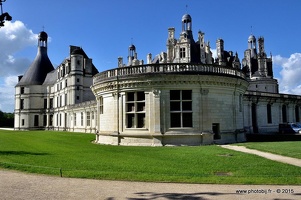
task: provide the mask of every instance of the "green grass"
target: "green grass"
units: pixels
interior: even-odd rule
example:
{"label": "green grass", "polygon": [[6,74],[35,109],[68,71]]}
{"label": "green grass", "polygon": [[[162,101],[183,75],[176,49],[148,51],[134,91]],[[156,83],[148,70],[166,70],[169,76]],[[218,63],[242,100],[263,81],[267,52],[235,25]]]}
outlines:
{"label": "green grass", "polygon": [[237,145],[246,146],[247,148],[254,149],[277,154],[287,156],[301,159],[301,141],[286,141],[282,142],[258,142],[242,143]]}
{"label": "green grass", "polygon": [[96,145],[91,142],[96,136],[88,134],[61,132],[37,131],[8,131],[0,130],[0,167],[34,173],[47,174],[59,176],[61,168],[63,177],[70,177],[100,179],[140,181],[173,182],[198,183],[248,184],[301,184],[301,172],[299,167],[284,164],[268,160],[257,156],[229,150],[214,145],[197,147],[137,147]]}

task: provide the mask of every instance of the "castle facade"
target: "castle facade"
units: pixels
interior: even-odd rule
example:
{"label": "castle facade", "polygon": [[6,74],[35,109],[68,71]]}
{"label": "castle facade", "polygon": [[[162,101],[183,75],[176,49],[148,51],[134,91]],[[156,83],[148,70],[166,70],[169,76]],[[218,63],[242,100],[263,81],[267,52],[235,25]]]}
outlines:
{"label": "castle facade", "polygon": [[129,46],[126,64],[120,56],[117,62],[117,68],[104,71],[99,73],[91,60],[80,47],[70,46],[70,55],[54,70],[47,54],[47,33],[41,32],[39,36],[37,56],[25,74],[20,79],[16,86],[15,105],[15,129],[27,130],[36,129],[76,131],[96,134],[96,143],[118,145],[141,145],[154,146],[177,145],[200,145],[216,143],[229,143],[245,141],[245,133],[260,133],[265,134],[278,132],[278,124],[285,122],[300,122],[300,112],[301,96],[278,93],[278,81],[273,77],[273,70],[272,57],[267,57],[264,46],[264,38],[250,35],[244,57],[240,60],[238,54],[224,49],[224,40],[216,39],[217,58],[212,57],[210,43],[205,41],[205,34],[199,31],[195,41],[192,30],[192,17],[187,13],[181,19],[182,29],[178,39],[175,35],[175,28],[168,28],[168,35],[166,44],[167,50],[155,56],[148,54],[145,62],[138,59],[136,48],[133,44]]}

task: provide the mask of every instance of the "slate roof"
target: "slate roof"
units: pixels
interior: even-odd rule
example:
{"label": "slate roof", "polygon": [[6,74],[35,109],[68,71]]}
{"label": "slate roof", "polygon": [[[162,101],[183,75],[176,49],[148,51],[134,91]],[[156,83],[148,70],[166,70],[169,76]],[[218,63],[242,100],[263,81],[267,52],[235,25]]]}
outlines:
{"label": "slate roof", "polygon": [[38,51],[36,57],[31,65],[25,73],[23,77],[21,79],[16,86],[38,85],[42,85],[48,73],[54,70],[54,68],[47,54],[47,47],[38,47]]}

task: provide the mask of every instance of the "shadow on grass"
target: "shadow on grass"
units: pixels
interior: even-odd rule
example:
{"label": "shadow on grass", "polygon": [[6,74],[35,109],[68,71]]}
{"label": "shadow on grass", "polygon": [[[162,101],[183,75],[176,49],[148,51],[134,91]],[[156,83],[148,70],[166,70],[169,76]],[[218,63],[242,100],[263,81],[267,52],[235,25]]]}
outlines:
{"label": "shadow on grass", "polygon": [[194,200],[206,200],[207,198],[201,196],[207,195],[210,196],[219,196],[228,195],[232,195],[234,194],[224,193],[212,192],[194,193],[161,193],[145,192],[141,192],[136,194],[142,197],[140,198],[128,198],[128,200],[133,200],[152,199],[161,199],[163,198],[172,200],[176,199]]}
{"label": "shadow on grass", "polygon": [[33,152],[21,151],[0,151],[0,155],[50,155],[47,153],[37,153]]}

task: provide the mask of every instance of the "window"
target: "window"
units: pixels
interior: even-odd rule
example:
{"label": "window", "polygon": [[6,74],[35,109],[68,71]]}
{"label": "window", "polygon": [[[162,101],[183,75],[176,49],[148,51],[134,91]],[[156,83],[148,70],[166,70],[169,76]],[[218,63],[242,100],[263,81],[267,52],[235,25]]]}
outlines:
{"label": "window", "polygon": [[272,123],[272,117],[271,104],[267,104],[267,123]]}
{"label": "window", "polygon": [[76,119],[77,121],[76,117],[76,113],[74,113],[74,126],[76,126]]}
{"label": "window", "polygon": [[67,80],[65,80],[65,86],[67,89]]}
{"label": "window", "polygon": [[78,95],[76,98],[78,101],[80,99]]}
{"label": "window", "polygon": [[101,114],[103,114],[103,97],[100,97],[99,100],[100,115]]}
{"label": "window", "polygon": [[59,126],[62,126],[62,114],[59,114]]}
{"label": "window", "polygon": [[171,90],[170,93],[170,127],[174,128],[175,127],[191,127],[193,126],[192,119],[192,90]]}
{"label": "window", "polygon": [[47,124],[47,115],[43,115],[43,126],[46,126]]}
{"label": "window", "polygon": [[50,103],[49,107],[52,108],[53,108],[53,98],[50,98]]}
{"label": "window", "polygon": [[25,124],[25,120],[23,118],[22,120],[22,126],[26,125]]}
{"label": "window", "polygon": [[44,99],[44,109],[47,109],[47,99]]}
{"label": "window", "polygon": [[77,78],[77,82],[81,81],[79,80],[81,79]]}
{"label": "window", "polygon": [[141,91],[142,92],[128,92],[126,95],[126,127],[129,128],[145,128],[145,93]]}
{"label": "window", "polygon": [[94,120],[94,112],[92,111],[91,117],[92,115],[92,120]]}
{"label": "window", "polygon": [[65,94],[65,107],[67,104],[67,94]]}
{"label": "window", "polygon": [[50,115],[49,124],[49,126],[53,126],[53,115]]}
{"label": "window", "polygon": [[186,49],[184,48],[180,48],[180,58],[185,58],[186,56]]}
{"label": "window", "polygon": [[24,94],[24,90],[25,91],[23,86],[22,88],[21,86],[20,93],[23,94]]}
{"label": "window", "polygon": [[24,109],[24,99],[21,99],[20,102],[20,109]]}
{"label": "window", "polygon": [[34,115],[34,126],[39,126],[39,116],[38,115]]}
{"label": "window", "polygon": [[87,126],[90,126],[90,112],[87,112]]}
{"label": "window", "polygon": [[81,112],[81,126],[83,126],[83,112]]}

